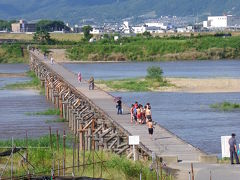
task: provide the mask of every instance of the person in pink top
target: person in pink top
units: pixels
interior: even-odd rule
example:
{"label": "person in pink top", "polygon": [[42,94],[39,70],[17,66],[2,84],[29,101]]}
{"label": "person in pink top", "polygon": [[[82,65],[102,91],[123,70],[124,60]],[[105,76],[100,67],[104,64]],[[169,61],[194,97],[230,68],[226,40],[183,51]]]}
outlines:
{"label": "person in pink top", "polygon": [[82,77],[81,73],[79,71],[78,75],[78,79],[79,83],[81,83]]}

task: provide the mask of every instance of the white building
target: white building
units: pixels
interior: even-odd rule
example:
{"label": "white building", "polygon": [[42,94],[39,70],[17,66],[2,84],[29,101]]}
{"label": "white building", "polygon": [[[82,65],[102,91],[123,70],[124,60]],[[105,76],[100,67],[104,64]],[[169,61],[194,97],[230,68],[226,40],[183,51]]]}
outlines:
{"label": "white building", "polygon": [[122,27],[122,29],[123,33],[128,34],[132,33],[131,32],[131,27],[129,26],[129,22],[128,21],[124,21]]}
{"label": "white building", "polygon": [[149,27],[157,27],[163,29],[165,29],[166,31],[167,27],[167,26],[163,24],[165,23],[156,22],[148,22],[144,24]]}
{"label": "white building", "polygon": [[89,32],[92,34],[96,35],[103,34],[104,33],[104,29],[102,28],[93,28],[93,30]]}
{"label": "white building", "polygon": [[140,26],[132,27],[134,33],[137,34],[141,34],[145,32],[146,30],[146,26],[142,25],[144,26]]}
{"label": "white building", "polygon": [[221,28],[227,28],[236,27],[240,27],[240,17],[229,15],[225,16],[209,16],[207,21],[203,21],[203,27],[206,28],[212,29]]}
{"label": "white building", "polygon": [[161,33],[165,33],[165,30],[161,29],[163,28],[157,27],[148,27],[147,26],[146,31],[152,34],[156,33],[157,34]]}
{"label": "white building", "polygon": [[192,26],[189,26],[185,27],[179,27],[175,30],[179,33],[187,33],[195,31],[194,30]]}

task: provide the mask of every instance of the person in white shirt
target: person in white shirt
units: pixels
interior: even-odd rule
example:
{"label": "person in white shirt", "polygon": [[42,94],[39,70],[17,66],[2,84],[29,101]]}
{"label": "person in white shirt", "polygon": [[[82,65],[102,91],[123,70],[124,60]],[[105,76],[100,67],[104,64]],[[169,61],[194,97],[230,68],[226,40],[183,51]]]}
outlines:
{"label": "person in white shirt", "polygon": [[53,65],[54,61],[53,57],[52,56],[50,60],[52,65]]}

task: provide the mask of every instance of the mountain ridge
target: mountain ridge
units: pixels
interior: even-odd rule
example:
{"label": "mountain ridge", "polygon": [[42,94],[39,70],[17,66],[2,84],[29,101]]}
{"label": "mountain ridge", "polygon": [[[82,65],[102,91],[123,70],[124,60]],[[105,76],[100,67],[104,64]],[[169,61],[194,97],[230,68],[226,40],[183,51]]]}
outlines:
{"label": "mountain ridge", "polygon": [[240,15],[239,8],[240,10],[240,1],[238,0],[164,0],[100,0],[51,0],[12,0],[0,0],[0,19],[16,19],[23,18],[28,20],[43,19],[54,19],[63,20],[67,22],[78,23],[83,19],[94,19],[97,21],[102,22],[110,20],[118,21],[124,18],[133,17],[137,17],[151,12],[157,16],[157,17],[170,15],[177,16],[192,16],[217,15],[227,14]]}

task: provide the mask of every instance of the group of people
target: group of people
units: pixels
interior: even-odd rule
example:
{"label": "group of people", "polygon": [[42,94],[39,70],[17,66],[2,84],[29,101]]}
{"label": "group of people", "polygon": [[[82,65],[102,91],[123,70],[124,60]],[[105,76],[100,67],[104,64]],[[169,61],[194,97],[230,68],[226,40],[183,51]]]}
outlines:
{"label": "group of people", "polygon": [[[144,106],[140,104],[137,102],[134,103],[136,104],[132,104],[131,107],[130,112],[131,118],[131,122],[132,124],[135,120],[136,125],[141,124],[147,124],[148,128],[149,135],[152,136],[153,134],[153,123],[152,118],[151,107],[150,103],[148,103]],[[121,97],[117,97],[116,99],[116,103],[117,113],[119,115],[123,113],[123,111]]]}
{"label": "group of people", "polygon": [[133,103],[130,110],[131,118],[131,122],[132,124],[134,120],[136,124],[147,124],[150,137],[153,133],[153,123],[152,118],[151,107],[150,103],[148,103],[144,106],[140,104],[137,102],[136,101],[134,105]]}

